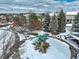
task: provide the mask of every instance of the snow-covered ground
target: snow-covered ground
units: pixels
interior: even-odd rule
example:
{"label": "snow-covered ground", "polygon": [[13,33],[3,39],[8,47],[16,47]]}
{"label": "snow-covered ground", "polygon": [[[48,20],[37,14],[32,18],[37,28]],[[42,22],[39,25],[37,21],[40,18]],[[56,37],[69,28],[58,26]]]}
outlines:
{"label": "snow-covered ground", "polygon": [[[33,41],[33,39],[31,40],[26,40],[26,42],[21,46],[19,50],[20,50],[20,53],[21,59],[29,59],[27,58],[32,59],[70,59],[71,55],[69,47],[66,43],[60,41],[54,38],[48,37],[50,38],[46,41],[49,43],[50,47],[48,49],[46,54],[39,53],[37,50],[34,50],[34,46],[32,45]],[[2,50],[3,46],[3,42],[4,40],[6,45],[8,41],[11,40],[13,44],[15,38],[13,33],[9,31],[5,31],[11,27],[9,26],[6,27],[4,27],[0,28],[0,56],[1,56],[3,51]],[[66,27],[66,32],[65,33],[61,33],[59,34],[63,37],[65,35],[67,35],[71,33],[72,25],[73,24],[67,24]],[[20,38],[20,40],[26,39],[25,38],[25,37],[22,33],[18,33],[18,34]],[[51,35],[49,36],[53,36],[49,33],[48,33],[41,31],[33,31],[37,33],[37,32],[41,34],[46,34],[44,33]],[[34,37],[36,36],[30,35],[30,37]],[[78,59],[79,59],[79,53],[77,58]]]}
{"label": "snow-covered ground", "polygon": [[10,39],[11,42],[10,47],[14,41],[15,38],[13,33],[7,30],[8,28],[9,30],[10,26],[6,26],[8,27],[4,27],[0,28],[0,57],[2,55],[3,49],[3,44],[6,45]]}
{"label": "snow-covered ground", "polygon": [[77,59],[79,59],[79,53],[77,56]]}
{"label": "snow-covered ground", "polygon": [[[33,40],[28,40],[20,47],[20,51],[21,59],[27,59],[27,57],[30,59],[70,59],[71,54],[70,51],[69,46],[65,43],[58,40],[54,38],[50,38],[46,41],[49,43],[50,47],[48,49],[46,54],[39,53],[38,51],[34,50],[34,46],[32,44]],[[12,35],[13,38],[10,38],[13,40],[14,39],[14,34],[12,34],[13,33],[8,31],[2,30],[0,30],[0,52],[3,52],[2,51],[2,45],[3,47],[2,43],[4,43],[1,41],[5,40],[7,42],[11,36]],[[24,39],[24,36],[21,34],[19,34],[21,40]],[[4,28],[0,28],[1,29],[6,29]],[[13,42],[12,40],[12,44]],[[34,37],[34,39],[35,39],[35,38]],[[1,53],[0,54],[1,56]]]}
{"label": "snow-covered ground", "polygon": [[[72,36],[72,39],[70,38],[67,39],[68,42],[76,48],[79,49],[77,42],[74,42],[73,39],[74,39],[78,40],[79,38],[75,36],[74,36],[70,34],[79,34],[79,32],[73,32],[72,29],[72,24],[66,24],[66,29],[65,27],[66,31],[67,32],[58,34],[62,36],[61,38],[66,38],[63,36],[67,35],[65,36]],[[77,56],[77,59],[79,59],[79,53]],[[78,35],[78,36],[79,36],[79,35]]]}
{"label": "snow-covered ground", "polygon": [[21,56],[22,59],[26,59],[28,57],[30,59],[70,59],[70,55],[72,55],[70,53],[69,46],[63,42],[58,41],[58,40],[53,38],[49,38],[47,42],[51,45],[50,46],[48,49],[46,54],[39,53],[38,51],[34,50],[34,46],[32,44],[33,41],[31,41],[29,40],[24,43],[24,47],[22,49],[25,51]]}
{"label": "snow-covered ground", "polygon": [[71,33],[72,31],[72,24],[66,24],[65,30],[67,31],[63,33],[60,33],[60,35],[67,35]]}

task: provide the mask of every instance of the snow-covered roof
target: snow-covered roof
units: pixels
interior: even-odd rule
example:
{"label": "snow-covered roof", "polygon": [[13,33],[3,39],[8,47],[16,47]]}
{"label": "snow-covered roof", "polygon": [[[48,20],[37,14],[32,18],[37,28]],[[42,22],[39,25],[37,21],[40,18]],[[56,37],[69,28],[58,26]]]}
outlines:
{"label": "snow-covered roof", "polygon": [[72,24],[66,24],[66,26],[72,26]]}
{"label": "snow-covered roof", "polygon": [[[77,15],[78,12],[66,12],[66,15]],[[52,16],[55,14],[53,13],[48,14],[51,16]],[[54,13],[57,15],[59,13]]]}
{"label": "snow-covered roof", "polygon": [[77,15],[78,12],[67,12],[66,15]]}

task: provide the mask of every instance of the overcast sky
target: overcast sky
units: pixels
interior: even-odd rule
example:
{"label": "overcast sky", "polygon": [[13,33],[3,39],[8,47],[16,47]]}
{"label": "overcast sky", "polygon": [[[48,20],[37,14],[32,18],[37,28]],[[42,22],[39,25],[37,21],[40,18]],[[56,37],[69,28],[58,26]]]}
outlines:
{"label": "overcast sky", "polygon": [[[18,1],[19,2],[22,1],[22,2],[24,1],[25,2],[25,1],[31,1],[31,0],[0,0],[1,3],[5,3],[5,2],[14,2],[14,1]],[[66,2],[73,2],[73,1],[78,1],[78,0],[51,0],[51,1],[61,1],[61,2],[66,1]],[[43,0],[43,1],[46,1],[46,0]],[[50,1],[50,0],[47,0],[47,1]],[[33,2],[34,0],[32,0]],[[39,0],[37,0],[38,2]],[[36,1],[36,0],[35,1]],[[41,0],[42,1],[42,0]]]}
{"label": "overcast sky", "polygon": [[18,12],[22,11],[31,10],[35,12],[57,12],[61,9],[62,9],[66,12],[75,11],[79,12],[79,0],[0,0],[0,12],[3,11],[13,11],[11,12],[17,11],[15,12],[20,11]]}

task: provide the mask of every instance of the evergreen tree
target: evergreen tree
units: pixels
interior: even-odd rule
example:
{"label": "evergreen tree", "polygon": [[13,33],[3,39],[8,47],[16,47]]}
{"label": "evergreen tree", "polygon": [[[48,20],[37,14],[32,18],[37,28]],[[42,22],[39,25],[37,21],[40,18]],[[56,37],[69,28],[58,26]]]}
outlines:
{"label": "evergreen tree", "polygon": [[50,29],[52,33],[57,31],[58,27],[58,20],[55,14],[52,16],[52,18],[50,24],[51,29]]}
{"label": "evergreen tree", "polygon": [[79,32],[79,13],[75,16],[75,20],[73,24],[72,30],[76,32]]}
{"label": "evergreen tree", "polygon": [[65,32],[66,21],[66,17],[64,12],[62,11],[64,10],[61,10],[58,16],[58,32]]}
{"label": "evergreen tree", "polygon": [[75,19],[78,23],[79,21],[79,13],[75,16]]}
{"label": "evergreen tree", "polygon": [[45,13],[41,13],[40,16],[41,21],[43,21],[45,17]]}
{"label": "evergreen tree", "polygon": [[50,23],[50,18],[49,13],[46,13],[45,15],[44,26],[43,24],[44,31],[49,32],[50,30],[50,25],[49,27]]}

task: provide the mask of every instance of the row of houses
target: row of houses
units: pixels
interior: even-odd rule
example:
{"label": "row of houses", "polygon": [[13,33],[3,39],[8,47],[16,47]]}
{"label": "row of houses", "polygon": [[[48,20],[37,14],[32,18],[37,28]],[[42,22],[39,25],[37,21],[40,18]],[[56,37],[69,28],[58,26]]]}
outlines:
{"label": "row of houses", "polygon": [[[66,23],[73,23],[75,21],[75,17],[77,15],[77,12],[68,12],[66,13]],[[2,19],[3,20],[7,18],[8,21],[8,17],[9,19],[12,19],[12,16],[15,16],[20,14],[12,14],[10,15],[10,14],[0,14],[0,20]],[[23,15],[26,16],[27,22],[29,18],[28,17],[30,13],[24,13]],[[49,13],[50,14],[50,16],[53,16],[54,15],[54,13]],[[39,16],[39,13],[36,14]],[[11,16],[11,15],[13,15]],[[56,14],[57,15],[57,14]]]}
{"label": "row of houses", "polygon": [[[65,13],[66,15],[66,23],[69,24],[74,22],[75,20],[75,16],[76,16],[78,12],[69,12]],[[55,13],[50,13],[50,16],[53,16],[54,14]],[[58,14],[57,12],[56,15]]]}

